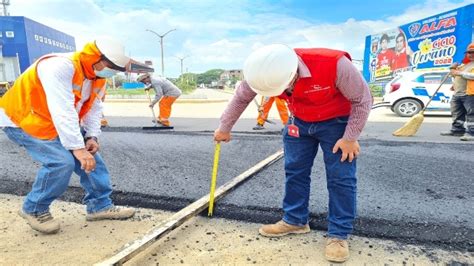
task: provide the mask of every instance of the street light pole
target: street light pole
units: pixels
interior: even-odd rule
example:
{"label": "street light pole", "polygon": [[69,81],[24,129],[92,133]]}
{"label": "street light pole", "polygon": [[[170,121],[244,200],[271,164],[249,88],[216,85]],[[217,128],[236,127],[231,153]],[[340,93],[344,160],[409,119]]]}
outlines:
{"label": "street light pole", "polygon": [[188,56],[180,57],[176,56],[174,56],[180,60],[181,72],[181,77],[183,74],[183,61],[184,59],[190,57]]}
{"label": "street light pole", "polygon": [[163,43],[163,38],[169,33],[176,30],[177,29],[172,29],[161,35],[156,32],[152,30],[146,29],[146,31],[148,31],[154,34],[160,38],[161,56],[161,63],[162,75],[164,78],[164,60]]}

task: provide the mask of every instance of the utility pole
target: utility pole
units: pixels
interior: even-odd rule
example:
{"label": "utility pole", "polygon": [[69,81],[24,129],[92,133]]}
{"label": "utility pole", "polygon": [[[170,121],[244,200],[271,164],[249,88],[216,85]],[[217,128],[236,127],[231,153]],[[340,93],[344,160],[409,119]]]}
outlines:
{"label": "utility pole", "polygon": [[10,4],[10,0],[1,0],[2,10],[3,11],[1,15],[4,16],[9,16],[9,14],[7,8]]}
{"label": "utility pole", "polygon": [[181,72],[181,77],[183,74],[183,61],[186,57],[187,58],[191,56],[186,56],[182,57],[174,56],[180,60]]}
{"label": "utility pole", "polygon": [[161,35],[156,32],[152,30],[146,29],[146,31],[148,31],[154,34],[160,38],[161,56],[161,61],[162,75],[164,78],[164,60],[163,43],[163,38],[169,33],[176,30],[177,29],[172,29]]}

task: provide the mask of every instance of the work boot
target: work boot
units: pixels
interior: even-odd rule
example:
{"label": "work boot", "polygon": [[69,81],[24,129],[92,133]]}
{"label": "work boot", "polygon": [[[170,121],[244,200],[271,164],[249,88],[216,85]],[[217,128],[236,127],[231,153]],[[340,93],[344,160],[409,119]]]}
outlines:
{"label": "work boot", "polygon": [[308,224],[307,224],[303,226],[298,226],[289,224],[282,220],[274,224],[269,224],[261,226],[259,230],[259,233],[264,236],[269,237],[278,237],[290,234],[302,234],[310,232],[310,228]]}
{"label": "work boot", "polygon": [[101,127],[107,127],[109,125],[107,120],[105,119],[101,119],[101,120],[100,124],[101,122]]}
{"label": "work boot", "polygon": [[105,210],[93,213],[90,213],[86,215],[86,220],[89,221],[94,221],[107,219],[112,220],[116,220],[127,219],[135,215],[135,210],[134,208],[122,207],[112,206],[112,207]]}
{"label": "work boot", "polygon": [[58,232],[60,228],[60,225],[58,221],[52,217],[52,215],[48,212],[41,214],[35,215],[37,214],[30,214],[26,213],[22,210],[21,209],[18,213],[18,214],[27,221],[31,228],[42,233],[47,234],[53,234]]}
{"label": "work boot", "polygon": [[157,120],[155,119],[151,121],[154,123],[156,123],[162,126],[169,127],[170,125],[169,119],[168,121],[161,120],[159,119]]}
{"label": "work boot", "polygon": [[334,238],[328,238],[326,244],[325,252],[325,256],[328,261],[335,262],[342,262],[346,261],[349,257],[349,250],[348,241],[346,240]]}
{"label": "work boot", "polygon": [[254,128],[253,126],[253,130],[262,130],[266,128],[262,125],[261,124],[257,124]]}
{"label": "work boot", "polygon": [[472,135],[468,133],[465,134],[461,137],[460,138],[461,141],[474,141],[474,135]]}
{"label": "work boot", "polygon": [[462,136],[464,135],[464,131],[454,131],[456,132],[450,131],[443,131],[445,132],[441,132],[440,135],[443,136]]}

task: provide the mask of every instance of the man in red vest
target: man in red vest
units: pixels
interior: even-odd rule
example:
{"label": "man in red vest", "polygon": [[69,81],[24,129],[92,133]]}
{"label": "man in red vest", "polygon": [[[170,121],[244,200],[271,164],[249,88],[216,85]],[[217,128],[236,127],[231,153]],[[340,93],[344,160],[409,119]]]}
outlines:
{"label": "man in red vest", "polygon": [[222,115],[220,125],[214,134],[215,141],[229,142],[231,138],[230,131],[243,111],[257,94],[270,97],[277,96],[287,100],[291,116],[284,132],[285,168],[286,180],[283,204],[284,215],[282,220],[274,224],[264,225],[258,230],[261,235],[269,237],[277,237],[289,234],[301,234],[310,232],[308,222],[309,216],[310,176],[312,167],[319,145],[322,149],[326,168],[327,186],[329,192],[328,223],[328,240],[326,245],[325,256],[329,261],[342,262],[348,259],[349,253],[347,239],[353,228],[353,224],[356,214],[356,158],[361,150],[357,140],[367,120],[372,103],[369,87],[359,72],[354,66],[348,53],[329,49],[292,49],[284,45],[275,44],[263,47],[253,52],[246,60],[243,71],[245,79],[238,88],[234,97]]}

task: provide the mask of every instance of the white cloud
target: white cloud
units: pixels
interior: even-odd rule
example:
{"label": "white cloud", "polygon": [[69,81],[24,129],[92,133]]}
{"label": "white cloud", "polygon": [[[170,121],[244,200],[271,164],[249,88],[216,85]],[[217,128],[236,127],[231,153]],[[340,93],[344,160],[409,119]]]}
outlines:
{"label": "white cloud", "polygon": [[157,73],[161,73],[161,59],[159,38],[145,29],[150,29],[162,34],[170,29],[177,29],[164,38],[165,75],[175,77],[180,74],[180,60],[174,56],[190,55],[184,61],[185,69],[194,72],[201,72],[214,68],[240,68],[247,55],[253,50],[263,45],[273,43],[284,43],[294,47],[326,47],[346,50],[356,59],[363,59],[365,36],[472,3],[472,0],[454,4],[446,0],[429,0],[409,7],[403,13],[380,20],[358,20],[350,18],[340,23],[314,23],[278,12],[277,7],[266,5],[261,1],[226,1],[220,2],[207,0],[203,1],[139,0],[134,1],[110,0],[16,0],[11,2],[10,15],[22,15],[72,35],[76,38],[76,44],[78,49],[87,41],[99,35],[111,35],[123,40],[131,56],[138,60],[152,60]]}

